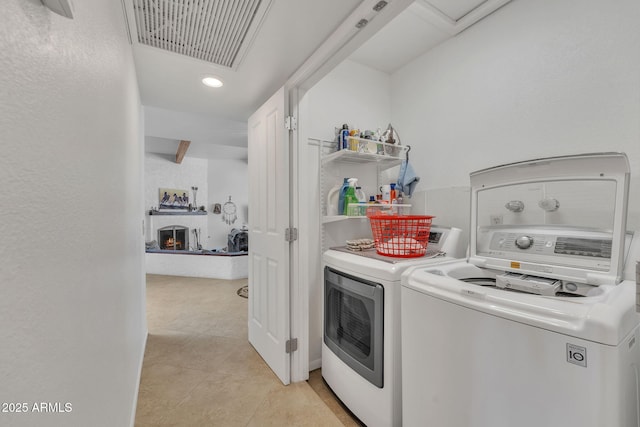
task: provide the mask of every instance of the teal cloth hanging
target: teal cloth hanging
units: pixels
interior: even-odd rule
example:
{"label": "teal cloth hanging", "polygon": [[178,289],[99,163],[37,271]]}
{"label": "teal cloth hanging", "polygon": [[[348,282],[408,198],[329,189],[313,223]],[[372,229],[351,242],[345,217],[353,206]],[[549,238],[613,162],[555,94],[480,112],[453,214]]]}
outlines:
{"label": "teal cloth hanging", "polygon": [[416,176],[416,174],[412,166],[409,162],[407,157],[407,159],[403,160],[400,167],[396,188],[397,191],[401,191],[405,195],[410,198],[412,195],[418,182],[420,181],[420,177]]}

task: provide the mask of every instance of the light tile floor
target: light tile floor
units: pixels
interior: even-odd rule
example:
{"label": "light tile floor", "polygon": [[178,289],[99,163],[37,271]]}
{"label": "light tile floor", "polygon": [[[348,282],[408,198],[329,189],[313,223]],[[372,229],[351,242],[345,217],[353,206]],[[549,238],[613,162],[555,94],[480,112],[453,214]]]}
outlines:
{"label": "light tile floor", "polygon": [[139,393],[135,425],[139,427],[162,426],[356,426],[362,425],[345,409],[323,382],[319,370],[311,373],[309,381],[283,386],[249,343],[247,339],[247,300],[238,296],[235,292],[246,283],[246,279],[234,281],[152,275],[147,275],[147,314],[149,334],[147,341]]}

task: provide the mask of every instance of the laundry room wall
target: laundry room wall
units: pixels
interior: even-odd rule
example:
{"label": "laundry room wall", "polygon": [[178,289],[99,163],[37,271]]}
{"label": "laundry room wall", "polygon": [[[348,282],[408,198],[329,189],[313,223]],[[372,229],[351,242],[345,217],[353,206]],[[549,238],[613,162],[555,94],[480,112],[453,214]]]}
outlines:
{"label": "laundry room wall", "polygon": [[[596,0],[549,0],[529,1],[515,0],[482,21],[423,55],[391,76],[392,100],[392,122],[402,131],[403,139],[412,145],[411,158],[417,174],[421,176],[420,187],[436,195],[435,200],[442,200],[448,189],[469,186],[469,172],[495,165],[534,158],[590,152],[621,151],[628,155],[632,173],[628,225],[630,229],[640,229],[640,125],[640,79],[637,74],[640,69],[640,33],[636,30],[640,16],[640,3],[634,0],[619,0],[613,3]],[[449,208],[468,212],[468,199],[460,198],[460,202]]]}
{"label": "laundry room wall", "polygon": [[[304,173],[300,174],[300,195],[305,211],[300,213],[300,246],[308,248],[308,261],[309,271],[304,276],[309,282],[309,359],[310,369],[320,368],[321,363],[322,331],[322,281],[320,244],[318,232],[320,228],[319,219],[320,213],[318,171],[318,146],[309,144],[307,138],[317,138],[331,141],[334,137],[334,127],[340,127],[343,123],[368,129],[385,128],[391,118],[390,75],[359,64],[349,60],[345,60],[308,91],[300,101],[299,108],[300,150],[299,154],[300,164],[304,166]],[[347,228],[354,224],[335,224],[334,233],[341,233],[340,227],[345,227],[344,233],[354,232]]]}
{"label": "laundry room wall", "polygon": [[308,126],[303,126],[308,132],[308,137],[329,140],[333,140],[335,136],[334,127],[341,127],[345,122],[351,128],[376,130],[378,128],[385,129],[389,122],[391,115],[390,97],[391,93],[391,80],[389,75],[347,59],[339,65],[308,91],[306,96],[309,108],[308,113]]}
{"label": "laundry room wall", "polygon": [[[469,172],[497,165],[535,158],[591,152],[620,151],[627,153],[632,171],[628,228],[640,230],[640,83],[637,73],[640,68],[640,33],[635,28],[640,16],[640,3],[633,0],[617,0],[615,4],[592,0],[514,0],[456,36],[439,45],[389,76],[349,60],[345,61],[307,93],[300,105],[300,141],[310,138],[334,139],[334,128],[344,124],[366,127],[384,126],[389,121],[399,130],[403,144],[412,146],[410,159],[420,180],[412,204],[419,210],[435,215],[437,224],[460,227],[469,235]],[[303,174],[301,184],[311,213],[306,227],[312,237],[301,237],[309,247],[310,283],[310,365],[312,370],[320,356],[322,336],[320,253],[315,253],[318,223],[317,147],[306,144],[301,150],[301,157],[308,170]],[[389,107],[385,102],[385,92],[391,101]]]}

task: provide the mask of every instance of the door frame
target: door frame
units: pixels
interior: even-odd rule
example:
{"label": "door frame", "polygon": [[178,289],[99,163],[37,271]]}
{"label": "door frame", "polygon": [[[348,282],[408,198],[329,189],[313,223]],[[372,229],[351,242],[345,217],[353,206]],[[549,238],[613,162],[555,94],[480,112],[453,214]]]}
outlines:
{"label": "door frame", "polygon": [[[285,83],[285,96],[289,97],[289,115],[299,119],[300,103],[305,93],[366,41],[411,4],[415,0],[388,0],[388,5],[377,13],[372,9],[380,0],[363,0],[356,8],[329,37]],[[292,243],[290,263],[290,318],[291,338],[298,338],[298,350],[291,354],[291,382],[306,381],[309,377],[309,272],[310,268],[307,255],[307,248],[299,243],[308,241],[300,238]],[[305,190],[299,187],[300,174],[304,173],[306,160],[303,155],[307,152],[300,149],[301,144],[306,144],[307,134],[297,126],[293,131],[289,132],[290,156],[290,226],[299,229],[299,237],[320,231],[301,226],[307,222],[301,219],[314,214],[304,202],[300,192]],[[355,25],[364,18],[368,20],[368,25],[358,29]]]}
{"label": "door frame", "polygon": [[[304,209],[300,195],[300,155],[298,131],[298,126],[289,133],[290,177],[290,221],[291,227],[297,228],[299,238],[292,242],[290,254],[290,337],[298,339],[298,350],[291,353],[291,382],[306,381],[309,377],[309,314],[307,309],[309,298],[309,287],[307,278],[308,264],[305,257],[304,246],[300,243],[307,241],[302,233],[310,232],[300,225],[305,222],[301,219],[301,213]],[[291,117],[299,118],[299,87],[294,87],[284,91],[289,98],[289,113]]]}

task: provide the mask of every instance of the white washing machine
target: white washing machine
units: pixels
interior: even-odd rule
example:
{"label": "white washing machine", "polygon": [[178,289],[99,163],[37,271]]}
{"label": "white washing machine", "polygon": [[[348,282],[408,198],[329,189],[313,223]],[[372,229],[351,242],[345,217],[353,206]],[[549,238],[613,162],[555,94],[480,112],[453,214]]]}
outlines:
{"label": "white washing machine", "polygon": [[379,255],[374,249],[361,252],[352,252],[345,248],[332,248],[323,254],[324,266],[324,328],[322,352],[322,375],[326,382],[345,405],[363,422],[369,427],[402,425],[401,410],[400,323],[400,280],[402,272],[411,266],[422,265],[440,265],[452,262],[464,256],[464,250],[459,246],[461,229],[432,226],[426,256],[417,258],[396,258]]}
{"label": "white washing machine", "polygon": [[[403,419],[406,426],[481,427],[639,427],[639,405],[640,330],[633,270],[640,250],[640,240],[625,232],[629,174],[628,160],[623,153],[602,153],[535,160],[471,173],[472,211],[469,259],[435,267],[418,267],[406,271],[402,278],[402,310]],[[628,260],[624,269],[625,254],[632,253]]]}

